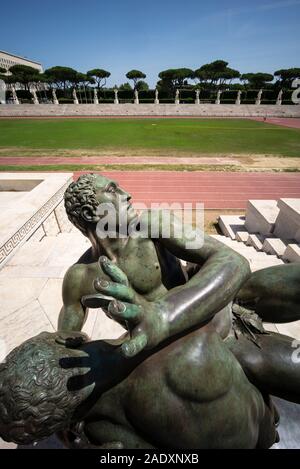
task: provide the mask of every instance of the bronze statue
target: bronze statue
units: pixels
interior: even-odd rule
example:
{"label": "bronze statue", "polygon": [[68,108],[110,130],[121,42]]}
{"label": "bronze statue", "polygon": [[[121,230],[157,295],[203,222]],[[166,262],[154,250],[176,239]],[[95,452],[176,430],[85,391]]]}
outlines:
{"label": "bronze statue", "polygon": [[141,448],[267,448],[273,444],[276,438],[275,419],[271,403],[248,380],[239,364],[219,336],[207,326],[197,330],[150,352],[144,351],[132,358],[125,358],[118,343],[101,341],[76,343],[76,339],[65,335],[61,338],[59,333],[43,333],[19,346],[8,356],[5,364],[0,365],[0,436],[7,440],[27,444],[58,431],[63,441],[70,447]]}
{"label": "bronze statue", "polygon": [[[167,238],[161,237],[163,212],[137,214],[130,204],[131,197],[113,181],[98,175],[85,175],[69,187],[65,195],[65,205],[69,218],[91,242],[92,246],[66,274],[63,286],[63,308],[60,314],[58,334],[43,334],[23,344],[9,355],[6,364],[0,366],[0,435],[5,439],[21,442],[28,442],[58,431],[68,446],[148,448],[243,448],[270,447],[277,439],[275,427],[279,418],[268,394],[272,394],[300,403],[300,376],[298,368],[291,358],[293,351],[291,338],[264,331],[262,321],[287,322],[299,319],[299,292],[300,266],[286,265],[263,270],[251,275],[246,259],[206,234],[201,248],[186,249],[186,243],[198,234],[191,226],[182,231],[182,237],[173,236],[181,221],[171,216],[171,235]],[[102,306],[107,315],[124,326],[129,332],[118,341],[84,341],[80,333],[88,308]],[[99,204],[111,204],[117,214],[126,212],[128,224],[156,227],[157,236],[117,237],[123,227],[117,225],[115,238],[99,236],[97,225],[101,219]],[[59,394],[65,407],[55,415],[54,410]],[[188,261],[188,268],[183,270],[179,258]],[[11,395],[15,386],[20,394]],[[61,385],[60,391],[50,393]]]}
{"label": "bronze statue", "polygon": [[[119,307],[124,308],[122,323],[129,317],[136,316],[137,327],[133,327],[131,338],[122,349],[127,357],[140,352],[144,347],[151,348],[168,338],[192,329],[212,319],[219,334],[225,338],[231,325],[231,317],[227,307],[250,275],[249,265],[246,259],[213,238],[205,235],[203,246],[199,249],[186,249],[186,245],[198,232],[192,228],[183,230],[178,219],[172,216],[170,238],[161,237],[164,212],[143,213],[139,219],[130,202],[131,196],[119,187],[116,182],[99,175],[84,175],[67,189],[65,196],[65,207],[70,220],[82,233],[90,239],[92,246],[65,275],[63,286],[63,296],[64,306],[60,314],[58,330],[81,331],[87,309],[82,304],[82,297],[100,292],[123,301],[123,305],[113,300],[108,307],[108,313],[120,321]],[[133,222],[143,224],[145,217],[147,224],[151,225],[158,234],[154,240],[149,237],[106,238],[101,239],[96,232],[101,216],[96,212],[99,204],[112,204],[117,215],[124,210],[127,214],[128,224]],[[179,259],[197,264],[202,269],[187,280]],[[122,276],[114,278],[111,284],[111,277],[114,273],[114,265],[123,271]],[[181,239],[171,235],[175,232],[183,232]],[[101,256],[105,256],[100,263],[100,269],[98,261]],[[216,314],[226,307],[222,314]],[[106,258],[112,262],[105,262]],[[125,282],[125,286],[119,285]],[[126,288],[127,284],[132,288]]]}

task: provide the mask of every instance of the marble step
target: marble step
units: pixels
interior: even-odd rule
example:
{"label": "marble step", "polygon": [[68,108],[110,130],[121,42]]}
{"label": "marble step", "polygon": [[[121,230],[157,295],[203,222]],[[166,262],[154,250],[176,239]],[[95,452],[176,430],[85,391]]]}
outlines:
{"label": "marble step", "polygon": [[275,255],[280,258],[282,257],[286,249],[287,244],[288,243],[278,238],[266,238],[262,246],[262,250],[268,254]]}
{"label": "marble step", "polygon": [[[69,233],[61,233],[55,237],[55,240],[52,251],[49,254],[46,260],[46,265],[50,267],[53,266],[64,266],[69,267],[75,262],[83,255],[85,251],[91,247],[90,241],[78,231],[78,233],[73,232]],[[40,242],[43,243],[44,239]]]}
{"label": "marble step", "polygon": [[220,215],[218,219],[218,223],[221,230],[224,235],[230,237],[231,239],[235,239],[236,237],[236,233],[239,232],[239,233],[247,231],[245,227],[245,217],[242,215]]}
{"label": "marble step", "polygon": [[260,252],[258,253],[256,249],[252,246],[249,246],[245,244],[221,235],[212,235],[214,238],[229,246],[230,247],[236,247],[241,251],[257,253],[260,255],[265,257],[267,253]]}
{"label": "marble step", "polygon": [[46,266],[53,269],[55,267],[68,267],[78,260],[81,255],[91,246],[89,240],[80,233],[70,232],[72,233],[61,233],[56,236],[45,236],[39,241],[34,239],[28,241],[20,247],[14,256],[6,264],[7,267],[15,267],[17,266],[25,270],[29,267],[39,267]]}
{"label": "marble step", "polygon": [[249,234],[246,243],[247,246],[250,246],[254,247],[257,251],[261,251],[262,249],[264,238],[262,235],[256,234]]}
{"label": "marble step", "polygon": [[285,239],[294,239],[300,244],[300,199],[293,199],[283,198],[278,201],[278,207],[280,211],[276,221],[275,226],[274,233],[277,237]]}
{"label": "marble step", "polygon": [[237,241],[231,239],[227,237],[220,235],[211,235],[216,239],[234,250],[247,259],[250,265],[251,270],[254,271],[258,270],[275,265],[279,265],[283,264],[283,261],[279,259],[274,255],[267,255],[266,253],[257,251],[254,247],[245,245]]}
{"label": "marble step", "polygon": [[282,258],[286,261],[289,262],[293,262],[300,263],[300,245],[296,244],[288,244]]}
{"label": "marble step", "polygon": [[279,209],[276,200],[249,200],[247,206],[245,221],[245,227],[249,233],[258,233],[262,235],[268,235],[274,231],[275,223],[279,213]]}
{"label": "marble step", "polygon": [[284,263],[283,261],[277,258],[278,257],[273,255],[271,259],[256,259],[254,258],[248,259],[250,266],[252,272],[266,268],[279,265],[283,265]]}
{"label": "marble step", "polygon": [[239,242],[241,242],[246,243],[248,239],[249,235],[250,234],[246,231],[238,231],[237,233],[236,231],[236,235],[235,239]]}

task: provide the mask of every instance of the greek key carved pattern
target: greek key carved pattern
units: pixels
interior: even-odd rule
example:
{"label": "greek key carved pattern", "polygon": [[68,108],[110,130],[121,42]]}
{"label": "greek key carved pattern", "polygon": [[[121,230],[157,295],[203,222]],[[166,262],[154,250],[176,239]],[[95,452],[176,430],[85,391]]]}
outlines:
{"label": "greek key carved pattern", "polygon": [[41,219],[43,219],[46,214],[50,212],[53,207],[60,201],[62,200],[65,191],[69,184],[68,182],[51,197],[31,218],[6,242],[0,248],[0,264],[4,262],[11,253],[26,236],[29,233],[36,227]]}

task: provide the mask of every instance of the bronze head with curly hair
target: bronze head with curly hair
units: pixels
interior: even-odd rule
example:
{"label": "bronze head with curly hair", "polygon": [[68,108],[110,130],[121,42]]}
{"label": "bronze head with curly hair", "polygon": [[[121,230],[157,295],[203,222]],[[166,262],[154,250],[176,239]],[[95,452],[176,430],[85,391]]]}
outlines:
{"label": "bronze head with curly hair", "polygon": [[81,231],[87,237],[87,221],[82,215],[82,208],[88,206],[92,211],[96,211],[98,204],[96,197],[95,181],[98,176],[95,174],[85,174],[80,176],[78,180],[70,184],[70,185],[65,192],[64,199],[66,212],[71,223]]}
{"label": "bronze head with curly hair", "polygon": [[56,342],[57,334],[44,332],[25,342],[11,352],[4,363],[0,364],[0,437],[7,441],[19,444],[28,444],[46,437],[54,433],[67,428],[71,424],[75,412],[80,404],[87,398],[91,391],[89,387],[84,387],[74,390],[70,389],[69,382],[70,378],[79,376],[84,374],[84,369],[76,367],[66,367],[62,365],[62,360],[75,359],[85,355],[79,350],[70,348]]}
{"label": "bronze head with curly hair", "polygon": [[64,199],[66,212],[70,221],[76,227],[86,236],[91,240],[92,244],[95,239],[95,234],[98,221],[105,215],[109,220],[113,220],[117,227],[121,219],[127,225],[132,219],[136,218],[137,215],[130,202],[132,196],[123,189],[113,180],[105,177],[99,174],[84,174],[78,178],[78,180],[70,184],[65,193]]}

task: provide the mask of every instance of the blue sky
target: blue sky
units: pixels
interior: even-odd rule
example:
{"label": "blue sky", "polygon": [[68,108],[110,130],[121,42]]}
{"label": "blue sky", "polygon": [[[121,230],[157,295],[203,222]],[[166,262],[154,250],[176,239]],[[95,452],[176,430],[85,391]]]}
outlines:
{"label": "blue sky", "polygon": [[214,0],[203,2],[199,0],[180,1],[176,0],[152,0],[147,2],[139,0],[115,1],[90,0],[86,2],[75,0],[54,0],[46,3],[39,0],[14,0],[13,4],[6,1],[0,7],[1,26],[0,31],[0,49],[31,58],[41,62],[45,68],[57,65],[69,66],[83,72],[93,68],[104,68],[112,73],[107,85],[119,84],[126,81],[125,73],[132,68],[143,70],[147,77],[146,81],[152,86],[156,83],[159,71],[169,68],[186,67],[195,69],[205,63],[218,59],[228,60],[230,66],[244,73],[257,71],[272,72],[280,68],[300,67],[300,0],[258,0],[244,1],[230,0],[226,1]]}

